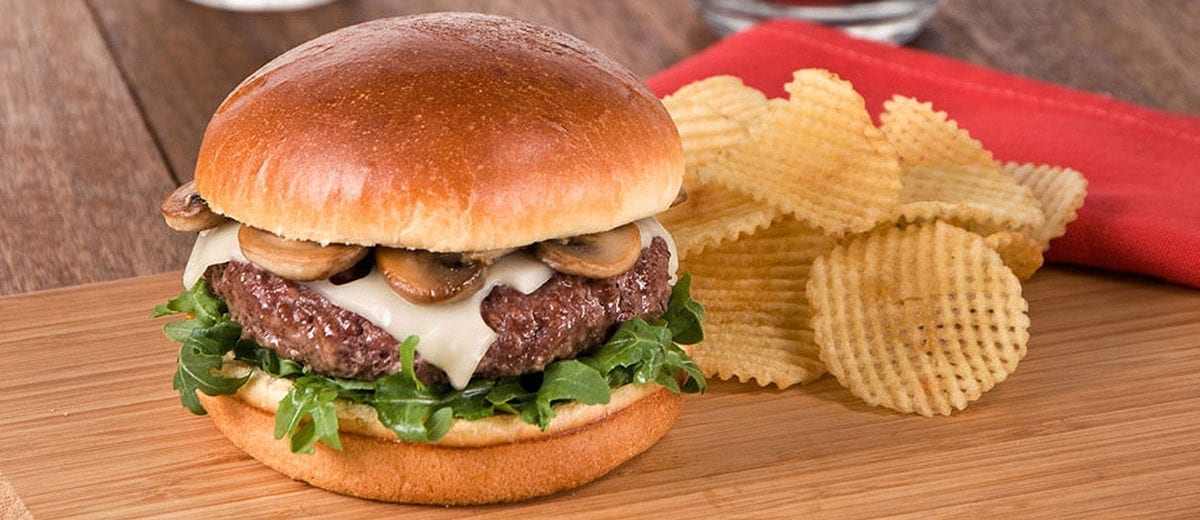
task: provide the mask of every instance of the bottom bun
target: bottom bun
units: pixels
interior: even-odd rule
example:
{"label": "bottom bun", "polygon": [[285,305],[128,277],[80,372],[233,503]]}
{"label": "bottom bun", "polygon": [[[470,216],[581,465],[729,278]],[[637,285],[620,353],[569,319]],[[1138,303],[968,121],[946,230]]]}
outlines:
{"label": "bottom bun", "polygon": [[244,452],[282,474],[337,493],[391,502],[448,505],[479,504],[522,500],[580,486],[603,475],[649,448],[673,426],[681,411],[683,397],[660,387],[634,402],[579,427],[534,438],[475,447],[409,443],[346,431],[339,432],[343,449],[339,452],[319,443],[313,455],[292,454],[287,439],[273,439],[274,414],[251,405],[238,396],[210,396],[198,394],[217,428]]}

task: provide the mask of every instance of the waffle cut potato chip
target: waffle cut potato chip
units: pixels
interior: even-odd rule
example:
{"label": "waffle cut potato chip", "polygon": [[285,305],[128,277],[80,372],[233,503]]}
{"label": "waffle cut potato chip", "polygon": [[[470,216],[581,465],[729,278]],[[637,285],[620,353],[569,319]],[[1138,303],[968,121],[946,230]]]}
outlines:
{"label": "waffle cut potato chip", "polygon": [[705,106],[744,128],[748,128],[767,111],[767,98],[763,93],[744,84],[739,77],[725,75],[711,77],[688,84],[666,98],[677,104],[700,105]]}
{"label": "waffle cut potato chip", "polygon": [[901,203],[895,210],[892,221],[907,223],[940,219],[984,235],[1007,230],[1032,234],[1043,226],[1044,218],[1040,204],[1029,189],[1020,185],[998,168],[974,166],[917,166],[904,169],[901,175],[902,182]]}
{"label": "waffle cut potato chip", "polygon": [[813,337],[805,291],[810,265],[816,257],[833,247],[834,241],[818,231],[791,218],[785,218],[765,229],[732,242],[727,242],[685,259],[680,268],[691,273],[693,296],[705,305],[708,317],[705,323],[705,341],[693,347],[693,357],[706,375],[746,382],[753,379],[763,386],[774,384],[781,388],[815,380],[825,373]]}
{"label": "waffle cut potato chip", "polygon": [[716,76],[688,84],[662,100],[680,133],[688,171],[692,171],[716,158],[719,153],[736,145],[747,133],[749,126],[766,112],[767,99],[760,91],[744,85],[740,79],[732,76]]}
{"label": "waffle cut potato chip", "polygon": [[685,162],[689,171],[714,159],[720,152],[736,145],[747,132],[744,127],[707,106],[702,104],[690,103],[668,96],[663,101],[679,132],[683,147]]}
{"label": "waffle cut potato chip", "polygon": [[1039,242],[1043,251],[1048,250],[1050,241],[1065,234],[1067,225],[1077,218],[1077,210],[1083,205],[1087,192],[1087,181],[1080,172],[1068,168],[1040,165],[1009,163],[1004,166],[1004,171],[1012,177],[1017,183],[1030,189],[1035,198],[1039,200],[1044,216],[1044,224],[1032,232],[1031,236]]}
{"label": "waffle cut potato chip", "polygon": [[748,134],[740,143],[698,169],[702,182],[720,184],[731,190],[745,193],[835,237],[868,230],[891,214],[900,197],[900,168],[895,152],[885,136],[873,125],[862,98],[849,83],[824,70],[806,69],[797,71],[785,88],[790,94],[790,100],[771,100],[764,115],[749,127]]}
{"label": "waffle cut potato chip", "polygon": [[1011,374],[1027,351],[1029,320],[1019,281],[980,236],[942,222],[934,222],[899,228],[883,228],[845,241],[815,261],[806,292],[813,310],[812,322],[822,361],[840,383],[869,404],[927,416],[948,415],[965,407]]}
{"label": "waffle cut potato chip", "polygon": [[1002,260],[1019,280],[1026,281],[1042,267],[1044,261],[1040,242],[1023,233],[1007,231],[1002,231],[985,237],[985,244],[999,254]]}
{"label": "waffle cut potato chip", "polygon": [[781,215],[780,211],[757,202],[750,196],[713,183],[701,184],[696,170],[739,142],[747,133],[746,126],[765,111],[767,100],[762,93],[743,84],[740,79],[730,76],[717,76],[689,84],[663,100],[679,130],[685,152],[686,173],[683,186],[686,201],[657,216],[674,238],[681,259],[727,240],[732,240],[766,226]]}
{"label": "waffle cut potato chip", "polygon": [[896,95],[884,104],[884,111],[880,114],[881,128],[896,149],[903,167],[973,166],[988,167],[999,167],[991,153],[965,130],[961,129],[955,121],[949,119],[945,112],[934,111],[930,103],[923,103],[911,98]]}
{"label": "waffle cut potato chip", "polygon": [[728,240],[734,240],[743,235],[752,233],[768,225],[781,215],[780,211],[757,202],[749,196],[712,183],[702,184],[693,176],[685,176],[684,185],[687,200],[656,216],[674,238],[679,258],[685,260],[695,254]]}

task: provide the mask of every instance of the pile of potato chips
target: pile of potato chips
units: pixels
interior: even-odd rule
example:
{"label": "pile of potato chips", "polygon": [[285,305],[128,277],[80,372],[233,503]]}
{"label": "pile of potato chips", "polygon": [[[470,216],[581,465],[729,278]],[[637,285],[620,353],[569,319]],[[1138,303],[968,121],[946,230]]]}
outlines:
{"label": "pile of potato chips", "polygon": [[695,347],[694,357],[707,375],[786,387],[815,381],[827,372],[867,403],[928,416],[961,410],[1014,371],[1027,349],[1029,321],[1020,283],[1039,269],[1050,240],[1062,235],[1086,196],[1086,181],[1080,173],[1066,168],[998,163],[980,143],[929,104],[899,96],[886,103],[877,128],[853,86],[826,70],[804,69],[785,86],[789,99],[771,99],[732,76],[719,76],[692,83],[663,100],[681,132],[688,169],[684,185],[688,200],[659,217],[676,239],[683,271],[692,273],[694,296],[708,308],[705,342]]}

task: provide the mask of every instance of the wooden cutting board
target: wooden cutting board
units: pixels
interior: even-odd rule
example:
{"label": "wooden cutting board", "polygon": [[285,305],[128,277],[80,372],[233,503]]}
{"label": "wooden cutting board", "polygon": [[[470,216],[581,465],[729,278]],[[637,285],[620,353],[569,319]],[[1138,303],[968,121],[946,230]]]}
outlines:
{"label": "wooden cutting board", "polygon": [[865,406],[829,377],[807,386],[782,390],[716,381],[706,395],[688,398],[680,422],[659,444],[600,480],[575,491],[516,505],[448,509],[384,504],[339,496],[288,480],[248,458],[221,437],[207,419],[184,411],[170,383],[177,348],[158,333],[162,322],[148,319],[151,307],[179,292],[177,273],[0,298],[0,470],[24,505],[38,518],[233,517],[457,517],[515,515],[591,517],[708,516],[788,517],[949,516],[1112,517],[1140,513],[1155,517],[1200,515],[1200,292],[1136,278],[1057,268],[1040,273],[1026,286],[1034,329],[1029,353],[1014,375],[965,411],[949,418],[921,418]]}

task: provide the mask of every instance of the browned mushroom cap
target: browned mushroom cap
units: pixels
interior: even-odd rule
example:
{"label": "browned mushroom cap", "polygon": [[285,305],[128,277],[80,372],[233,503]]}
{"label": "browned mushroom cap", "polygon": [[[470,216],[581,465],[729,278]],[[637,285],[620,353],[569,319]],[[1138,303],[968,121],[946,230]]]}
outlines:
{"label": "browned mushroom cap", "polygon": [[503,248],[499,249],[495,249],[479,251],[474,251],[462,253],[463,259],[469,262],[477,262],[486,265],[490,265],[500,258],[509,254],[517,250],[517,248]]}
{"label": "browned mushroom cap", "polygon": [[369,275],[374,264],[373,256],[369,255],[365,255],[362,259],[349,268],[340,272],[332,274],[327,280],[334,285],[343,285],[363,278]]}
{"label": "browned mushroom cap", "polygon": [[417,304],[428,304],[454,301],[469,296],[481,288],[486,278],[487,267],[483,263],[468,261],[461,254],[445,253],[436,253],[420,250],[377,247],[375,251],[376,264],[393,290],[407,301]]}
{"label": "browned mushroom cap", "polygon": [[688,199],[687,194],[685,190],[681,187],[676,198],[672,202],[670,206],[672,208],[679,205],[684,203]]}
{"label": "browned mushroom cap", "polygon": [[259,266],[283,278],[295,281],[310,281],[324,279],[352,267],[367,254],[369,248],[353,245],[333,244],[326,246],[313,242],[298,240],[291,240],[243,224],[237,232],[241,250],[247,259]]}
{"label": "browned mushroom cap", "polygon": [[166,198],[160,208],[166,222],[168,226],[177,231],[196,232],[215,227],[225,221],[227,218],[213,212],[196,190],[193,182],[188,182],[179,187]]}
{"label": "browned mushroom cap", "polygon": [[640,233],[636,225],[629,224],[601,233],[578,236],[563,240],[554,240],[538,243],[536,251],[542,262],[559,272],[590,278],[607,278],[628,271],[636,262],[640,255],[641,247]]}

